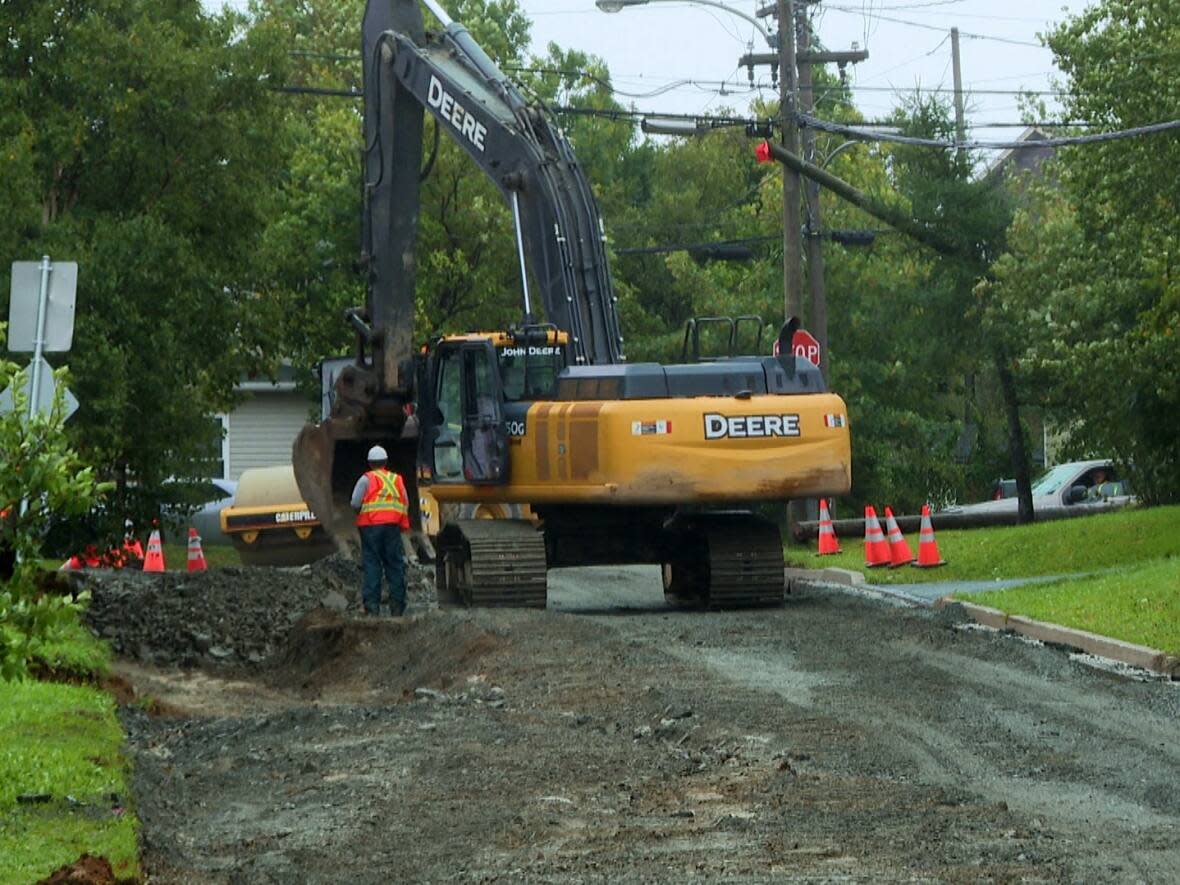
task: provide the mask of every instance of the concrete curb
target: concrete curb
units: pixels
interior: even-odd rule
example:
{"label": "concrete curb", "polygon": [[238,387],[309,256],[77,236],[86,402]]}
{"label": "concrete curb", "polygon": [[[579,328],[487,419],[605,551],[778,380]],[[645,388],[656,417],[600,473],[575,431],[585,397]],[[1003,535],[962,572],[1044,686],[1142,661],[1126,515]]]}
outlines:
{"label": "concrete curb", "polygon": [[1180,658],[1156,649],[1130,643],[1081,630],[1039,621],[1016,615],[1009,615],[1000,610],[965,602],[947,596],[938,600],[935,607],[940,609],[948,605],[960,605],[964,612],[978,623],[999,630],[1009,630],[1043,642],[1071,647],[1087,653],[1117,661],[1174,679],[1180,679]]}
{"label": "concrete curb", "polygon": [[852,587],[864,587],[866,583],[864,575],[860,572],[839,568],[807,569],[803,568],[788,567],[784,569],[785,578],[788,582],[801,581],[840,584]]}

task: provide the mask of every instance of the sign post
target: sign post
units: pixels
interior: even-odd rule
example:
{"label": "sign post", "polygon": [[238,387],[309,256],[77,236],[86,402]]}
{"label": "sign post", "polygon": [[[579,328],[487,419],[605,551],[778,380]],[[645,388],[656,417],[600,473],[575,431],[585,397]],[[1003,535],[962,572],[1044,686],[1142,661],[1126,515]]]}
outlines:
{"label": "sign post", "polygon": [[46,254],[42,259],[40,267],[40,283],[37,312],[36,331],[34,342],[34,353],[31,365],[31,392],[28,417],[30,422],[37,413],[40,390],[40,381],[43,359],[44,337],[49,296],[49,283],[52,266],[49,258]]}
{"label": "sign post", "polygon": [[[28,405],[27,420],[31,421],[38,413],[51,411],[55,392],[52,369],[44,358],[44,353],[68,351],[72,345],[78,265],[74,262],[52,263],[47,254],[38,262],[12,262],[8,349],[13,352],[32,352],[27,383]],[[10,411],[15,408],[16,390],[9,388],[0,393],[0,411]],[[70,392],[65,390],[66,418],[73,414],[79,404]],[[28,500],[22,500],[20,511],[22,517],[28,508]]]}

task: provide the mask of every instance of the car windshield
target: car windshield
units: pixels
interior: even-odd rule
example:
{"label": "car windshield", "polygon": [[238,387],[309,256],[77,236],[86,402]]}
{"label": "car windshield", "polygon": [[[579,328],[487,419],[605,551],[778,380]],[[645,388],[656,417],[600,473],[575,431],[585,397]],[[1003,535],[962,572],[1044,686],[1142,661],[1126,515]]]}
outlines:
{"label": "car windshield", "polygon": [[1076,465],[1064,464],[1053,468],[1032,486],[1031,490],[1033,497],[1050,495],[1054,493],[1068,480],[1076,473]]}

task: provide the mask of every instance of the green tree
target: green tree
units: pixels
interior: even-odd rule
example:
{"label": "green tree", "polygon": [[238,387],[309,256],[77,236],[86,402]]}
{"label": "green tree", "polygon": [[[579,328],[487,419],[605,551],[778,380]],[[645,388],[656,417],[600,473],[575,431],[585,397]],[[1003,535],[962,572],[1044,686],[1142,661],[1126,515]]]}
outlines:
{"label": "green tree", "polygon": [[274,32],[230,11],[210,16],[197,0],[62,0],[0,6],[0,32],[6,35],[0,66],[0,176],[9,203],[0,244],[0,262],[44,254],[79,261],[78,322],[71,363],[81,407],[69,430],[86,459],[121,482],[113,511],[135,509],[130,497],[154,489],[168,474],[197,475],[218,434],[208,415],[230,405],[233,386],[243,372],[265,366],[271,354],[270,330],[254,308],[257,251],[287,159],[273,86],[282,80],[286,55]]}
{"label": "green tree", "polygon": [[[1180,431],[1180,233],[1174,221],[1180,211],[1180,139],[1168,133],[1062,150],[1058,165],[1061,184],[1073,215],[1049,230],[1034,231],[1039,243],[1053,231],[1063,237],[1050,247],[1069,254],[1068,274],[1041,277],[1058,331],[1049,354],[1037,354],[1040,367],[1052,369],[1060,410],[1079,449],[1117,456],[1131,470],[1141,497],[1154,502],[1180,501],[1180,451],[1175,442]],[[1175,118],[1180,104],[1180,8],[1158,0],[1103,0],[1054,30],[1047,39],[1066,78],[1063,112],[1067,117],[1101,124],[1104,128],[1123,129]]]}
{"label": "green tree", "polygon": [[[361,103],[320,97],[286,95],[284,127],[293,149],[291,165],[276,192],[277,208],[265,234],[262,251],[265,273],[259,282],[260,312],[278,333],[285,355],[306,368],[327,356],[352,352],[355,335],[341,317],[344,309],[365,303],[365,284],[356,267],[360,239],[362,130]],[[519,317],[520,303],[511,216],[498,189],[427,113],[425,120],[426,173],[422,186],[417,258],[416,339],[472,328],[502,327]],[[267,0],[256,7],[254,14],[282,33],[294,52],[291,85],[360,90],[362,85],[359,52],[364,1],[340,3]],[[528,42],[528,24],[515,0],[457,0],[444,4],[455,21],[462,22],[493,59],[505,67],[521,67]]]}
{"label": "green tree", "polygon": [[[964,380],[977,372],[989,353],[978,333],[979,317],[973,313],[972,288],[1002,237],[1007,216],[1003,198],[970,177],[971,158],[940,149],[883,145],[846,145],[820,135],[818,158],[835,156],[829,170],[859,190],[875,208],[873,215],[822,190],[825,230],[874,228],[877,237],[870,248],[848,248],[834,242],[825,243],[828,302],[832,318],[829,351],[833,387],[847,398],[853,418],[854,500],[885,500],[909,510],[928,500],[940,503],[960,498],[994,468],[993,452],[977,448],[965,464],[965,418],[976,410],[964,408],[971,398]],[[917,94],[899,108],[894,118],[907,134],[936,138],[954,133],[948,106],[930,96]],[[878,221],[898,215],[911,219],[913,228],[930,232],[920,242]],[[854,123],[859,115],[843,100],[821,112]],[[938,251],[923,244],[937,238]]]}

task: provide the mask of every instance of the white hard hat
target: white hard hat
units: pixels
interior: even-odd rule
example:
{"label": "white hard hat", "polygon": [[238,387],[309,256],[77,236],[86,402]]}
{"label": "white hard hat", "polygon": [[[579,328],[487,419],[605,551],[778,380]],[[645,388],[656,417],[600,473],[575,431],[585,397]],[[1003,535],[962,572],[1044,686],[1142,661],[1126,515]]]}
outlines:
{"label": "white hard hat", "polygon": [[384,461],[388,460],[388,455],[385,449],[379,445],[375,445],[368,451],[367,459],[369,462]]}

